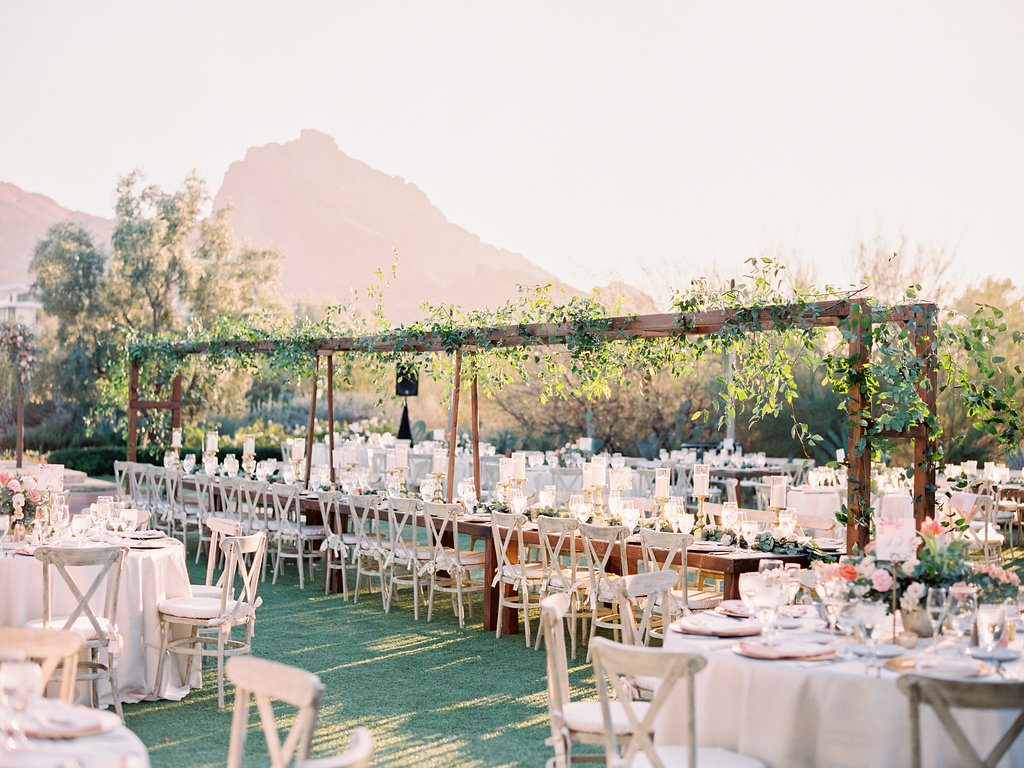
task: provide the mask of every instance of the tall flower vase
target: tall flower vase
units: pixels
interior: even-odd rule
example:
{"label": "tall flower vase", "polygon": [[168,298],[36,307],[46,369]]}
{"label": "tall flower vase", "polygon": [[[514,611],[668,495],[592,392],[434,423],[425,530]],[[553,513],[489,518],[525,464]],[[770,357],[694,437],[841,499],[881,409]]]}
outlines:
{"label": "tall flower vase", "polygon": [[932,637],[934,630],[932,623],[926,611],[921,609],[911,610],[901,610],[901,618],[904,630],[907,632],[911,632],[922,638]]}
{"label": "tall flower vase", "polygon": [[19,520],[20,521],[15,522],[11,530],[11,540],[15,542],[21,542],[25,540],[26,536],[26,528],[24,522]]}

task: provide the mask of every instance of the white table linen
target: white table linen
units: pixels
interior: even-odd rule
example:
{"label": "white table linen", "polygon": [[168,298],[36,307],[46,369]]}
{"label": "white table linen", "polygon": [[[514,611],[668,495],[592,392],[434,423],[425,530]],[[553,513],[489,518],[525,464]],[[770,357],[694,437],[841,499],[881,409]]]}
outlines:
{"label": "white table linen", "polygon": [[[774,768],[901,768],[910,766],[909,704],[896,685],[897,674],[884,669],[878,678],[860,661],[808,664],[792,661],[765,661],[741,657],[730,649],[736,642],[718,638],[698,639],[670,631],[665,642],[666,649],[701,653],[709,663],[696,677],[697,732],[700,746],[725,748],[761,759]],[[963,761],[930,708],[922,707],[923,764],[933,768],[957,768]],[[985,755],[1014,720],[1015,713],[1000,711],[957,712],[958,720],[977,746],[983,746]],[[655,741],[661,744],[685,744],[685,698],[680,686],[656,726]],[[1024,740],[1019,739],[999,767],[1024,766]],[[1018,674],[1024,674],[1024,662],[1004,665]]]}
{"label": "white table linen", "polygon": [[[154,692],[160,644],[160,624],[157,606],[162,600],[178,597],[191,597],[191,591],[184,556],[184,546],[174,540],[169,546],[157,549],[129,550],[120,579],[117,612],[115,619],[122,641],[118,663],[118,679],[122,701],[129,703],[157,699],[181,700],[190,689],[180,684],[180,675],[171,666],[165,675],[161,691]],[[21,554],[0,557],[0,581],[6,588],[0,592],[0,626],[20,626],[43,617],[42,580],[42,563],[33,557]],[[53,611],[56,616],[73,610],[76,603],[63,581],[53,574]],[[68,569],[83,592],[99,569],[92,566]],[[101,680],[98,684],[100,702],[111,703],[109,684]],[[102,609],[103,595],[96,595],[91,602],[94,610]],[[199,687],[201,679],[199,669],[194,671],[190,687]]]}

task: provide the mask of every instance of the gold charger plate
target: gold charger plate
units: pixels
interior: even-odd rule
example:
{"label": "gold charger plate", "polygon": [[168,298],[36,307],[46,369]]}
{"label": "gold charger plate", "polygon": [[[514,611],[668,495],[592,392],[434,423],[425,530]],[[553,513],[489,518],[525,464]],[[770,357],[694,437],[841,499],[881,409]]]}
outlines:
{"label": "gold charger plate", "polygon": [[968,662],[973,662],[973,666],[976,671],[972,674],[963,672],[959,669],[948,668],[944,670],[942,666],[926,666],[920,669],[917,664],[919,656],[908,654],[891,658],[885,661],[884,666],[892,671],[902,674],[909,673],[953,679],[959,679],[988,676],[996,673],[996,667],[984,661],[974,659],[966,660],[962,666],[965,671],[969,665]]}

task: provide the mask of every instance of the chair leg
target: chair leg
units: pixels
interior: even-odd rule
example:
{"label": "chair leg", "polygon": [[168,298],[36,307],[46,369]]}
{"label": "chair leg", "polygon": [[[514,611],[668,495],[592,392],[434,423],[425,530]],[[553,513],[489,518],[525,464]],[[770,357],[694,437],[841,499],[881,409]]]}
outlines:
{"label": "chair leg", "polygon": [[528,585],[524,584],[521,592],[523,607],[522,606],[523,616],[523,621],[525,628],[525,644],[528,649],[530,646],[530,635],[529,602],[529,589]]}
{"label": "chair leg", "polygon": [[167,642],[167,623],[161,620],[160,625],[160,648],[157,671],[156,670],[155,693],[159,698],[161,695],[165,663],[168,653]]}
{"label": "chair leg", "polygon": [[432,622],[432,614],[434,602],[436,581],[436,572],[431,572],[428,594],[427,613],[427,622]]}
{"label": "chair leg", "polygon": [[274,567],[272,579],[272,584],[276,584],[276,580],[278,575],[280,565],[281,555],[281,540],[278,538],[276,550],[277,554],[276,554]]}
{"label": "chair leg", "polygon": [[[219,709],[224,709],[224,674],[223,674],[225,642],[225,628],[221,627],[218,631],[217,656],[217,675],[218,697],[218,705]],[[230,632],[230,628],[226,631]]]}
{"label": "chair leg", "polygon": [[296,543],[297,563],[299,574],[299,582],[300,590],[304,590],[304,559],[303,543],[300,538]]}
{"label": "chair leg", "polygon": [[107,649],[107,670],[112,690],[112,695],[114,703],[114,708],[122,723],[124,722],[124,715],[120,698],[120,693],[116,666],[115,662],[116,656]]}

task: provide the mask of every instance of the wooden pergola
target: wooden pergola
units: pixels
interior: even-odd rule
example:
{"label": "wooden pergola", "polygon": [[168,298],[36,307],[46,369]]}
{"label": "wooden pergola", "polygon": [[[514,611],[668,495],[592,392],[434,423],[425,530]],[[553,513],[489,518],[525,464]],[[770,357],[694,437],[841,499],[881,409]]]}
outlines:
{"label": "wooden pergola", "polygon": [[[809,304],[611,317],[604,328],[587,331],[606,340],[643,339],[714,334],[737,322],[740,317],[760,332],[782,331],[790,328],[836,327],[852,318],[856,331],[849,341],[850,386],[846,397],[851,426],[846,460],[849,475],[847,544],[865,547],[870,537],[870,521],[865,512],[870,506],[871,452],[856,449],[872,426],[866,385],[862,373],[871,355],[872,324],[891,323],[905,328],[925,370],[916,387],[931,417],[936,417],[937,360],[935,319],[937,306],[925,303],[873,309],[865,299],[814,302]],[[448,436],[447,500],[452,501],[462,374],[462,356],[482,346],[507,347],[563,344],[576,328],[572,323],[535,323],[484,328],[456,329],[465,340],[454,350],[454,376]],[[451,343],[436,334],[425,334],[414,340],[390,340],[379,336],[325,338],[311,343],[314,365],[306,454],[305,480],[309,480],[320,358],[326,357],[329,454],[332,458],[330,472],[334,482],[334,354],[353,352],[451,352]],[[925,424],[919,423],[900,431],[881,431],[879,437],[914,441],[914,512],[918,527],[925,517],[935,515],[935,445]],[[170,400],[139,400],[139,363],[130,361],[128,460],[136,460],[139,412],[152,409],[171,409],[174,428],[180,427],[181,401],[181,375],[175,376]],[[474,477],[480,495],[479,429],[477,376],[471,382],[471,418]],[[267,354],[281,341],[227,341],[226,345],[240,353]],[[182,357],[210,351],[209,343],[181,343],[173,350]]]}

